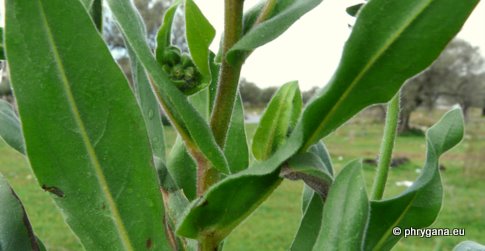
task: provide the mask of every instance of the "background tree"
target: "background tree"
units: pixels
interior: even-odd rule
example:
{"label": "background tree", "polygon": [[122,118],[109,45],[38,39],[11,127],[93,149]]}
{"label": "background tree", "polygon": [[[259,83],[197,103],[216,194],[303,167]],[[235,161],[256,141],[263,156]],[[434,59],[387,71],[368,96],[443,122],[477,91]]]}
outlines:
{"label": "background tree", "polygon": [[417,76],[409,80],[402,89],[401,94],[401,106],[400,123],[398,129],[400,133],[410,130],[410,119],[411,113],[419,107],[424,107],[431,108],[436,104],[438,100],[449,104],[458,103],[462,106],[465,117],[467,116],[469,108],[473,106],[480,107],[484,107],[485,94],[484,91],[484,82],[485,78],[484,61],[479,49],[460,39],[454,39],[446,48],[438,59],[427,69]]}

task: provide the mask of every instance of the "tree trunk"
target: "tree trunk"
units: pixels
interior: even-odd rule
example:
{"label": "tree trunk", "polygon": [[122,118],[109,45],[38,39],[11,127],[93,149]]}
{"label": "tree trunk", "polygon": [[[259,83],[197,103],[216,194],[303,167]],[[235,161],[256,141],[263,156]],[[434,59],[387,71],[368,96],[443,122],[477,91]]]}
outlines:
{"label": "tree trunk", "polygon": [[463,104],[462,106],[462,110],[465,122],[467,122],[469,119],[469,110],[470,106],[466,104]]}
{"label": "tree trunk", "polygon": [[481,112],[482,117],[485,117],[485,107],[482,108],[482,114]]}
{"label": "tree trunk", "polygon": [[410,130],[410,120],[411,112],[405,112],[402,110],[401,109],[400,115],[398,127],[398,134],[401,134]]}

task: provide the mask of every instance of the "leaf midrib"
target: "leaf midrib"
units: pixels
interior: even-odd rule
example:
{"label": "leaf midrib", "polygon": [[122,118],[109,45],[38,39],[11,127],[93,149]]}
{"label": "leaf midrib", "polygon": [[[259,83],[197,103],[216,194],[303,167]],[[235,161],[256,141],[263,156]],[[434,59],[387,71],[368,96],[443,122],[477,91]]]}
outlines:
{"label": "leaf midrib", "polygon": [[42,19],[42,26],[44,26],[46,36],[48,40],[58,72],[66,98],[74,120],[79,129],[79,134],[80,134],[88,156],[96,174],[97,180],[107,202],[109,210],[111,211],[112,217],[122,243],[126,250],[134,250],[127,232],[107,183],[107,181],[93,146],[87,134],[87,131],[82,120],[71,89],[69,83],[60,55],[55,45],[55,41],[47,19],[44,6],[41,0],[38,0],[41,19]]}
{"label": "leaf midrib", "polygon": [[372,57],[368,64],[366,64],[362,71],[358,74],[341,96],[337,101],[332,107],[329,112],[324,118],[315,131],[314,131],[306,142],[303,148],[305,150],[318,138],[318,134],[326,124],[329,119],[337,110],[340,105],[349,95],[357,84],[373,66],[384,54],[398,39],[404,32],[433,2],[433,0],[429,0],[427,4],[423,6],[423,8],[414,15],[409,18],[404,24],[401,29],[398,29],[386,42],[382,48],[378,50],[374,57]]}
{"label": "leaf midrib", "polygon": [[400,215],[390,226],[384,233],[385,233],[375,246],[371,249],[374,251],[377,251],[382,249],[382,245],[384,245],[384,243],[388,238],[392,231],[391,231],[393,227],[397,226],[398,223],[403,220],[406,214],[410,209],[417,197],[418,193],[418,191],[414,191],[415,193],[410,201],[410,202],[402,212]]}

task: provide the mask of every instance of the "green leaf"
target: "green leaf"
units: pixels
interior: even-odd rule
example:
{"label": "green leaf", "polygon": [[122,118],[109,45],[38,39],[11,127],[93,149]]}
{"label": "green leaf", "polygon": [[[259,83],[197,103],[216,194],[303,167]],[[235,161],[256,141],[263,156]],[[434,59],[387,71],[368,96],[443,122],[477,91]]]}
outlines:
{"label": "green leaf", "polygon": [[309,152],[310,152],[318,156],[323,163],[326,170],[332,177],[334,174],[333,166],[330,155],[325,145],[322,141],[320,141],[311,147],[310,146]]}
{"label": "green leaf", "polygon": [[310,192],[308,206],[305,208],[301,222],[295,237],[291,245],[290,250],[293,251],[312,250],[313,247],[318,236],[322,221],[323,207],[324,205],[321,197],[317,194],[310,190],[306,190]]}
{"label": "green leaf", "polygon": [[308,187],[312,188],[316,192],[323,198],[327,198],[328,191],[333,181],[332,177],[327,171],[323,163],[320,158],[311,152],[306,153],[298,154],[289,159],[287,163],[281,170],[280,176],[292,180],[303,180]]}
{"label": "green leaf", "polygon": [[42,244],[38,242],[31,225],[25,210],[19,198],[9,185],[6,179],[0,174],[0,250],[31,250],[35,251],[40,250]]}
{"label": "green leaf", "polygon": [[483,251],[485,250],[485,246],[475,242],[467,240],[460,243],[452,250],[455,251]]}
{"label": "green leaf", "polygon": [[404,82],[430,65],[459,30],[479,0],[460,1],[450,0],[373,0],[366,3],[359,14],[349,39],[346,43],[340,63],[332,79],[317,96],[305,109],[301,122],[304,132],[304,150],[320,139],[326,136],[365,107],[372,104],[386,102],[394,96]]}
{"label": "green leaf", "polygon": [[[332,177],[334,176],[333,165],[329,154],[326,148],[326,147],[322,141],[319,141],[318,143],[312,146],[309,150],[309,152],[316,154],[324,164],[324,167],[330,175]],[[313,196],[313,190],[305,184],[302,197],[302,213],[304,213]]]}
{"label": "green leaf", "polygon": [[[323,197],[315,192],[314,190],[307,185],[304,186],[302,201],[302,217],[299,228],[293,241],[290,250],[294,251],[305,250],[311,250],[318,236],[322,221],[323,207],[323,199],[326,199],[327,194]],[[333,166],[329,155],[324,144],[321,141],[309,148],[309,152],[317,156],[323,164],[320,168],[325,170],[326,175],[327,174],[333,175]],[[330,177],[330,181],[332,182],[332,177]]]}
{"label": "green leaf", "polygon": [[291,132],[295,125],[301,111],[302,103],[301,95],[298,87],[298,83],[295,81],[282,85],[272,98],[263,114],[253,137],[252,146],[252,151],[255,158],[259,160],[265,160],[281,146],[285,141],[289,132]]}
{"label": "green leaf", "polygon": [[80,2],[84,5],[87,10],[90,10],[93,4],[94,0],[80,0]]}
{"label": "green leaf", "polygon": [[226,237],[229,233],[261,204],[281,182],[279,175],[279,166],[291,156],[299,149],[302,135],[298,133],[295,133],[288,139],[286,144],[267,160],[253,164],[250,168],[236,174],[231,175],[211,187],[202,197],[191,204],[190,209],[177,229],[177,234],[194,239],[200,239],[207,235],[211,235],[220,240]]}
{"label": "green leaf", "polygon": [[[149,80],[144,69],[137,60],[131,60],[132,74],[136,97],[141,109],[145,122],[152,149],[153,155],[165,162],[166,147],[165,146],[164,130],[161,115],[161,110],[156,98],[151,89]],[[130,60],[135,58],[132,51],[129,48]]]}
{"label": "green leaf", "polygon": [[227,60],[233,64],[237,58],[237,55],[241,52],[249,52],[275,39],[282,34],[294,23],[302,16],[314,8],[323,1],[321,0],[301,0],[297,1],[291,0],[277,0],[276,4],[266,19],[261,23],[254,25],[257,18],[263,10],[264,5],[260,4],[254,7],[254,9],[249,11],[249,15],[246,15],[244,27],[246,32],[240,40],[228,51]]}
{"label": "green leaf", "polygon": [[165,11],[163,19],[163,22],[157,34],[157,39],[156,58],[159,59],[163,58],[163,53],[167,47],[171,45],[171,34],[173,21],[177,10],[180,4],[180,0],[178,0],[173,2],[169,8]]}
{"label": "green leaf", "polygon": [[362,165],[360,161],[353,161],[345,166],[336,178],[331,188],[324,207],[321,228],[313,250],[360,250],[361,248],[370,208],[362,172]]}
{"label": "green leaf", "polygon": [[358,3],[360,4],[356,4],[346,8],[346,10],[347,14],[353,17],[356,17],[358,13],[362,8],[364,5],[364,3]]}
{"label": "green leaf", "polygon": [[0,137],[10,146],[14,149],[23,154],[25,153],[25,148],[19,120],[12,107],[9,103],[3,100],[0,100]]}
{"label": "green leaf", "polygon": [[197,152],[201,152],[211,163],[216,169],[223,173],[229,173],[228,165],[221,149],[219,148],[207,123],[188,101],[186,97],[175,87],[151,53],[150,49],[147,44],[143,31],[143,23],[130,0],[106,0],[115,17],[128,46],[132,48],[136,57],[144,67],[148,74],[151,81],[152,89],[156,92],[157,98],[162,107],[176,129],[183,138],[186,144],[189,144],[192,149]]}
{"label": "green leaf", "polygon": [[249,153],[247,141],[245,125],[244,118],[244,110],[242,100],[240,94],[236,98],[236,102],[233,109],[232,118],[229,127],[228,131],[225,145],[224,149],[224,153],[228,161],[231,173],[236,173],[245,169],[248,168],[249,162]]}
{"label": "green leaf", "polygon": [[[439,170],[439,156],[460,142],[463,136],[464,125],[463,124],[462,112],[458,107],[449,112],[435,125],[427,131],[427,155],[423,171],[420,177],[415,181],[413,185],[401,194],[393,198],[380,201],[372,201],[371,206],[371,214],[366,236],[365,241],[365,250],[389,250],[398,242],[401,237],[392,235],[392,229],[397,226],[402,229],[407,228],[422,228],[431,225],[435,220],[442,206],[443,190]],[[385,219],[381,215],[386,215]]]}
{"label": "green leaf", "polygon": [[[220,241],[224,239],[234,228],[262,203],[281,182],[277,172],[274,172],[268,175],[255,175],[247,170],[225,179],[224,182],[219,183],[211,187],[207,193],[202,197],[193,202],[190,210],[177,229],[177,234],[186,237],[196,239],[202,239],[206,236],[212,236],[215,240]],[[246,203],[250,200],[250,204]]]}
{"label": "green leaf", "polygon": [[195,162],[192,158],[188,153],[180,137],[177,137],[175,142],[167,159],[167,165],[169,172],[172,176],[177,184],[183,191],[186,197],[191,201],[196,198],[196,177],[197,167]]}
{"label": "green leaf", "polygon": [[209,47],[215,36],[215,30],[198,7],[193,0],[185,0],[185,12],[186,32],[187,44],[189,48],[191,56],[196,66],[203,76],[205,84],[209,84],[211,80],[211,73],[209,65]]}
{"label": "green leaf", "polygon": [[126,79],[112,57],[84,7],[76,0],[50,1],[30,0],[26,1],[8,0],[6,4],[6,44],[12,84],[17,100],[29,160],[36,177],[43,189],[52,194],[56,203],[62,210],[67,222],[87,250],[143,250],[148,245],[155,250],[169,250],[169,245],[163,230],[163,207],[149,143],[142,116]]}

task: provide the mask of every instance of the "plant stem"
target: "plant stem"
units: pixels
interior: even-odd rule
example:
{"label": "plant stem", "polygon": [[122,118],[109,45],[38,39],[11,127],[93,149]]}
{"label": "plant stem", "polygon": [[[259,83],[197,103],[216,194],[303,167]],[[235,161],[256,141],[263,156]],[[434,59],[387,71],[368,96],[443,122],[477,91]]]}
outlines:
{"label": "plant stem", "polygon": [[242,34],[243,0],[225,0],[225,19],[224,36],[222,46],[222,62],[216,97],[210,123],[215,139],[219,146],[224,147],[226,137],[236,97],[241,68],[243,63],[241,59],[233,65],[229,64],[225,59],[227,52],[240,38]]}
{"label": "plant stem", "polygon": [[219,245],[218,241],[216,241],[212,238],[209,238],[199,241],[199,246],[197,250],[198,251],[216,251],[219,249]]}
{"label": "plant stem", "polygon": [[267,20],[276,5],[277,1],[278,0],[267,0],[267,1],[263,9],[257,19],[253,25],[253,27],[254,27],[264,21]]}
{"label": "plant stem", "polygon": [[97,29],[101,34],[103,31],[103,11],[102,0],[94,0],[91,7],[90,13],[93,20]]}
{"label": "plant stem", "polygon": [[377,171],[373,185],[371,197],[372,200],[378,200],[382,199],[386,183],[388,177],[388,173],[390,166],[391,159],[396,136],[396,130],[398,122],[399,112],[400,91],[389,101],[388,105],[386,118],[383,139],[381,143],[379,160],[378,165]]}

